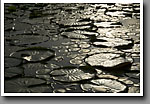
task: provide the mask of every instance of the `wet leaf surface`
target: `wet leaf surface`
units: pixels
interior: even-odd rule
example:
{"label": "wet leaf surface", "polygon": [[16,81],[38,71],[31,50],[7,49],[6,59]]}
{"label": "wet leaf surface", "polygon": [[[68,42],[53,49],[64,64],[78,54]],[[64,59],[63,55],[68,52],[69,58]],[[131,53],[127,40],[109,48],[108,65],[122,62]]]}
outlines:
{"label": "wet leaf surface", "polygon": [[22,66],[24,69],[24,75],[29,77],[33,77],[37,75],[42,75],[49,74],[51,70],[51,69],[47,64],[35,63],[27,63],[29,64],[25,64]]}
{"label": "wet leaf surface", "polygon": [[101,66],[107,68],[112,68],[118,66],[116,67],[122,68],[122,67],[130,65],[132,62],[127,59],[126,59],[123,57],[120,56],[122,55],[109,53],[102,54],[104,53],[100,54],[96,54],[92,55],[85,59],[85,63],[86,61],[89,65],[94,66]]}
{"label": "wet leaf surface", "polygon": [[98,79],[94,80],[90,80],[92,81],[90,82],[94,84],[81,84],[81,88],[85,91],[100,92],[106,92],[113,93],[111,92],[116,93],[120,92],[125,91],[126,87],[125,85],[115,80],[109,79]]}
{"label": "wet leaf surface", "polygon": [[64,32],[60,34],[62,35],[62,36],[73,39],[87,39],[88,37],[84,35],[78,33],[72,32]]}
{"label": "wet leaf surface", "polygon": [[100,41],[101,42],[94,42],[93,44],[100,47],[111,47],[116,48],[123,49],[126,48],[124,49],[128,48],[131,48],[132,46],[132,41],[125,40],[118,38],[116,38],[112,39],[114,38],[101,37],[96,39]]}
{"label": "wet leaf surface", "polygon": [[15,57],[22,58],[28,61],[33,62],[45,60],[54,56],[54,51],[51,50],[46,48],[38,47],[32,47],[34,48],[29,48],[22,50],[20,50],[16,52],[11,54],[11,56]]}
{"label": "wet leaf surface", "polygon": [[93,69],[86,69],[72,68],[71,69],[67,68],[65,68],[61,69],[55,70],[51,72],[51,75],[53,75],[53,79],[56,80],[64,82],[77,82],[78,81],[90,79],[94,77],[94,73]]}

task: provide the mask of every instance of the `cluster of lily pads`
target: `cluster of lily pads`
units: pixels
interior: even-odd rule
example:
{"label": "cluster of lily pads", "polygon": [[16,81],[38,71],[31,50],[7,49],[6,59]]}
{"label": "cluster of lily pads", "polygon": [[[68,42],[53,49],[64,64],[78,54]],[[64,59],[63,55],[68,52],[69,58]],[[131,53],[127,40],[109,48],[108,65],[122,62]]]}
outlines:
{"label": "cluster of lily pads", "polygon": [[32,93],[32,92],[41,93],[54,93],[77,92],[84,93],[88,92],[103,93],[118,93],[122,92],[127,93],[139,93],[140,89],[140,55],[140,31],[139,4],[116,4],[118,3],[110,4],[77,4],[79,3],[71,4],[67,3],[63,4],[54,4],[5,4],[5,71],[4,75],[5,79],[5,92]]}

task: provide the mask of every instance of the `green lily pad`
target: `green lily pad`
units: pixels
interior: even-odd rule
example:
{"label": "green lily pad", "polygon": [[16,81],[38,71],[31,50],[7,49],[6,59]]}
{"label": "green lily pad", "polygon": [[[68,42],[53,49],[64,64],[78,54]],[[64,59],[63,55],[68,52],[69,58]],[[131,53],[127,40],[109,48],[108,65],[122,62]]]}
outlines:
{"label": "green lily pad", "polygon": [[16,76],[24,74],[23,73],[23,68],[19,67],[12,67],[10,68],[5,68],[4,72],[4,76],[8,78],[15,77]]}
{"label": "green lily pad", "polygon": [[115,80],[109,79],[95,79],[97,80],[93,80],[89,81],[93,84],[81,84],[81,88],[85,91],[100,92],[115,93],[121,92],[125,91],[127,87],[123,84]]}
{"label": "green lily pad", "polygon": [[5,59],[5,67],[12,67],[20,65],[22,63],[22,59],[11,57],[5,57],[4,61]]}
{"label": "green lily pad", "polygon": [[99,53],[101,54],[96,54],[92,55],[85,59],[85,63],[86,61],[89,65],[94,66],[99,66],[107,68],[113,68],[117,67],[121,68],[122,67],[131,65],[131,64],[133,60],[131,60],[127,59],[123,57],[122,58],[120,54],[110,53]]}
{"label": "green lily pad", "polygon": [[90,79],[94,77],[95,76],[94,71],[93,69],[89,68],[90,69],[86,68],[88,69],[80,68],[66,68],[68,67],[65,68],[54,70],[50,73],[53,77],[54,80],[56,80],[64,82],[77,82],[78,81]]}
{"label": "green lily pad", "polygon": [[46,83],[47,82],[41,79],[33,78],[17,78],[19,79],[14,79],[5,81],[5,92],[8,93],[40,93],[44,92],[48,90],[52,90],[51,87],[44,85],[42,85]]}
{"label": "green lily pad", "polygon": [[18,57],[18,58],[22,58],[30,62],[34,62],[41,61],[51,58],[54,56],[54,51],[46,48],[40,47],[31,47],[33,48],[29,48],[17,51],[11,54],[11,56]]}
{"label": "green lily pad", "polygon": [[20,34],[9,37],[10,43],[10,44],[15,45],[20,45],[18,46],[22,45],[20,46],[24,45],[22,46],[31,45],[37,44],[48,41],[50,38],[48,36],[44,35],[35,34],[29,33],[25,33],[27,34]]}
{"label": "green lily pad", "polygon": [[75,39],[88,39],[88,37],[84,35],[78,33],[72,32],[62,32],[61,35],[68,38]]}

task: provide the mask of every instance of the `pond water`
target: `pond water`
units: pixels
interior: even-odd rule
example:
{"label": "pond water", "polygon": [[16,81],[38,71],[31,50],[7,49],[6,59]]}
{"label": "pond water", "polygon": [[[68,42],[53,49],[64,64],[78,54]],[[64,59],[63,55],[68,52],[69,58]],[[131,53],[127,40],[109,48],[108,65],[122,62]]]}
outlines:
{"label": "pond water", "polygon": [[91,93],[95,92],[100,93],[104,92],[107,93],[116,93],[120,92],[129,93],[139,93],[140,89],[140,4],[120,4],[116,3],[100,4],[78,3],[62,3],[52,4],[48,3],[42,4],[5,4],[4,21],[4,27],[5,35],[4,33],[5,45],[5,92],[26,93],[33,93],[31,92],[40,93],[85,93],[89,92]]}

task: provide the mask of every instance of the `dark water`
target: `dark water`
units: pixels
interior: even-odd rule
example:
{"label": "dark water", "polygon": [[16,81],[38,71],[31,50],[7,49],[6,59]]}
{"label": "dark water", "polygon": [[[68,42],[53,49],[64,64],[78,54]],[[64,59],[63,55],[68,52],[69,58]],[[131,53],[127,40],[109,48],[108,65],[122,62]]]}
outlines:
{"label": "dark water", "polygon": [[63,4],[5,4],[4,25],[5,23],[5,92],[16,92],[20,93],[25,92],[27,93],[32,92],[49,93],[76,92],[74,93],[83,92],[110,92],[139,93],[140,81],[140,21],[140,4],[118,4],[114,3],[108,4],[68,4],[70,3]]}

